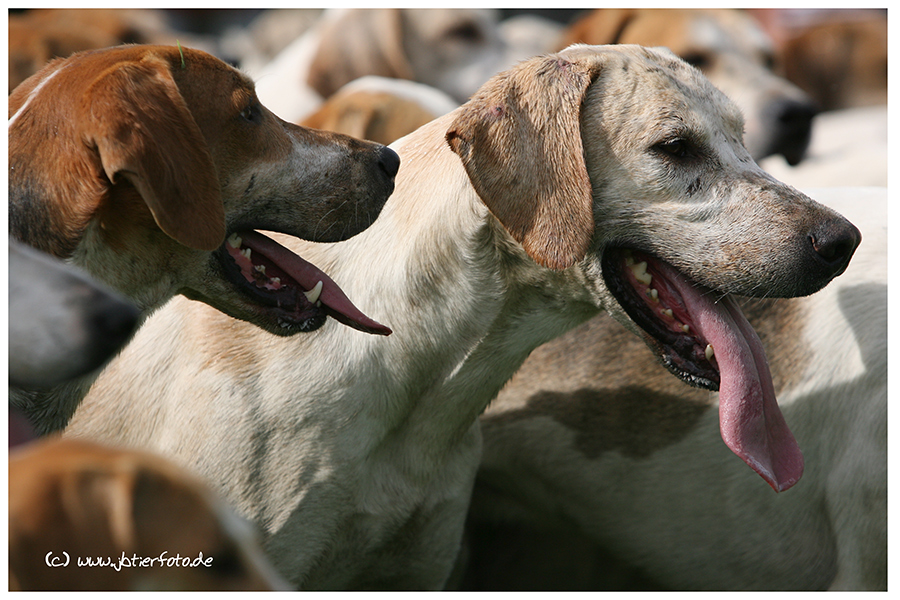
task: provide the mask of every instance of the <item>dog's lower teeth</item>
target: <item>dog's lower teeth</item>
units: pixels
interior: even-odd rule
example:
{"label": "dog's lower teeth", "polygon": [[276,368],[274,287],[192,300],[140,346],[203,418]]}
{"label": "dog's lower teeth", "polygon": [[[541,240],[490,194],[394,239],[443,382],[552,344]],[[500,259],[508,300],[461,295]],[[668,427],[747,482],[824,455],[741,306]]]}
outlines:
{"label": "dog's lower teeth", "polygon": [[231,234],[227,241],[229,245],[233,248],[238,249],[240,248],[242,242],[242,238],[241,238],[236,234]]}
{"label": "dog's lower teeth", "polygon": [[714,354],[714,350],[712,346],[711,345],[707,345],[705,351],[705,355],[707,359],[707,360],[711,360],[713,358]]}

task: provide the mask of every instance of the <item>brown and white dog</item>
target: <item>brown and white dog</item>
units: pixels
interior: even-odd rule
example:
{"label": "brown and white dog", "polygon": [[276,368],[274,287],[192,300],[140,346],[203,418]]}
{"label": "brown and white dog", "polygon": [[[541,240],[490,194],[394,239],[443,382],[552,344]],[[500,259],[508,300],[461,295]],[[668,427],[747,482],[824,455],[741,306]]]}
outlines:
{"label": "brown and white dog", "polygon": [[[745,300],[741,303],[766,348],[774,386],[788,424],[796,435],[808,469],[793,489],[775,495],[729,452],[719,437],[724,398],[674,382],[641,343],[604,315],[535,350],[483,416],[484,457],[475,488],[469,527],[470,557],[465,587],[472,589],[648,589],[648,585],[681,590],[885,590],[887,585],[887,204],[885,188],[816,189],[816,196],[860,224],[864,239],[846,272],[822,291],[806,298],[787,300]],[[623,561],[646,579],[636,582],[621,582],[628,570],[596,557],[605,555]],[[556,556],[553,570],[545,568],[548,544]]]}
{"label": "brown and white dog", "polygon": [[[561,53],[534,58],[492,78],[467,104],[394,143],[402,161],[395,191],[378,220],[364,232],[341,244],[288,243],[332,271],[363,309],[393,326],[394,335],[380,339],[330,324],[307,336],[274,337],[199,304],[177,298],[152,316],[133,341],[103,373],[65,434],[155,450],[196,472],[267,533],[267,555],[294,586],[306,589],[362,588],[435,589],[444,586],[456,559],[482,445],[478,416],[533,349],[605,309],[637,329],[625,312],[639,294],[626,267],[627,253],[646,256],[689,303],[692,331],[667,334],[678,339],[685,375],[711,384],[719,372],[703,355],[706,344],[718,344],[730,369],[748,377],[757,372],[752,351],[729,356],[729,340],[753,338],[729,294],[789,296],[813,293],[841,272],[857,245],[859,232],[844,218],[761,172],[741,143],[742,121],[739,110],[695,69],[668,52],[632,46],[575,46]],[[759,372],[760,386],[730,384],[734,398],[749,409],[734,426],[736,443],[785,484],[796,478],[796,449],[787,433],[774,448],[754,448],[755,427],[785,430],[776,407],[757,389],[765,383]]]}
{"label": "brown and white dog", "polygon": [[[388,330],[360,314],[325,274],[253,229],[268,229],[327,243],[345,239],[371,225],[391,191],[399,159],[389,148],[340,135],[301,128],[281,121],[261,105],[247,76],[200,50],[162,46],[124,46],[76,54],[53,62],[18,87],[9,98],[9,224],[11,237],[79,266],[149,312],[179,292],[281,336],[321,327],[328,314],[355,327],[385,334]],[[43,433],[64,426],[91,379],[82,379],[50,394],[16,399]]]}
{"label": "brown and white dog", "polygon": [[82,441],[52,439],[21,447],[11,454],[9,464],[9,590],[105,591],[188,590],[276,590],[288,588],[265,559],[253,528],[218,500],[200,482],[160,458],[145,453],[112,449]]}
{"label": "brown and white dog", "polygon": [[771,155],[783,155],[789,164],[794,165],[800,162],[809,143],[812,121],[817,109],[810,98],[799,88],[773,72],[775,60],[775,46],[754,18],[742,10],[731,9],[596,9],[572,24],[562,37],[561,48],[573,43],[606,44],[619,43],[666,47],[699,69],[743,110],[746,121],[745,144],[756,161]]}

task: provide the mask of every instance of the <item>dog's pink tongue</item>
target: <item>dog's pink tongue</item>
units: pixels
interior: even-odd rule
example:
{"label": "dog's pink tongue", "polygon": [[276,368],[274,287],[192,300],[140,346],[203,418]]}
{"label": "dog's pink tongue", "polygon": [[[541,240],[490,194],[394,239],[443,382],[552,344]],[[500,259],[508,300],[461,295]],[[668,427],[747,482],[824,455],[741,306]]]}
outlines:
{"label": "dog's pink tongue", "polygon": [[727,295],[717,302],[711,300],[712,292],[688,284],[682,291],[687,307],[701,334],[713,348],[720,372],[719,413],[721,435],[727,446],[770,484],[777,491],[783,491],[797,483],[803,472],[803,458],[798,445],[787,425],[777,403],[767,360],[759,338],[733,299]]}
{"label": "dog's pink tongue", "polygon": [[329,309],[329,316],[346,325],[367,333],[381,335],[391,335],[391,329],[369,318],[353,305],[341,289],[327,274],[270,238],[255,231],[241,231],[240,235],[245,245],[261,253],[276,264],[306,290],[312,290],[320,280],[323,286],[319,300]]}

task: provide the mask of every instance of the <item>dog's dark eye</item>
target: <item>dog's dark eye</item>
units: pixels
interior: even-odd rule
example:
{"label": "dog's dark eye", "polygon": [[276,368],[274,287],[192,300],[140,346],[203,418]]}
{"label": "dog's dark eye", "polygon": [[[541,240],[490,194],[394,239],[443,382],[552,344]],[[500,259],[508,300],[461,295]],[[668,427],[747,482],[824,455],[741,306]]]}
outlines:
{"label": "dog's dark eye", "polygon": [[689,152],[689,145],[685,140],[678,138],[664,141],[655,145],[654,148],[670,156],[677,158],[684,158],[688,156]]}
{"label": "dog's dark eye", "polygon": [[240,112],[240,117],[245,120],[252,123],[258,123],[261,118],[262,112],[259,106],[255,103],[250,103]]}

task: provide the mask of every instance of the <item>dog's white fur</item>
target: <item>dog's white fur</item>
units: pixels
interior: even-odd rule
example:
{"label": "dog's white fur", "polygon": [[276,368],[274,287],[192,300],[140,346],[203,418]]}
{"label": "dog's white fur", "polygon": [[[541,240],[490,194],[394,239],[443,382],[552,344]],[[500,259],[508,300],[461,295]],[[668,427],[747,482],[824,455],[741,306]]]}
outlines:
{"label": "dog's white fur", "polygon": [[[791,320],[785,321],[772,309],[752,321],[755,327],[775,322],[764,342],[782,385],[778,399],[804,454],[808,470],[794,488],[776,495],[727,449],[720,439],[717,410],[707,410],[691,423],[679,423],[673,411],[659,423],[647,413],[650,408],[676,402],[646,388],[642,414],[621,412],[617,421],[600,417],[626,386],[643,386],[659,368],[644,348],[634,345],[610,349],[604,328],[555,340],[534,353],[483,416],[484,456],[472,506],[473,527],[491,523],[516,532],[508,548],[493,538],[489,549],[473,548],[479,558],[506,557],[494,565],[496,578],[509,582],[536,572],[530,559],[517,563],[509,558],[528,544],[526,531],[552,531],[561,553],[576,547],[580,556],[568,556],[573,565],[591,555],[589,548],[571,541],[586,536],[608,554],[638,568],[655,583],[670,589],[740,590],[787,590],[792,589],[887,590],[887,263],[886,190],[882,188],[830,188],[810,192],[861,226],[863,241],[845,273],[819,293],[789,302]],[[567,404],[577,405],[584,422],[594,424],[589,435],[608,440],[607,451],[587,452],[573,421],[559,418]],[[639,442],[651,422],[659,431],[679,431],[670,442],[653,448]],[[594,358],[614,351],[632,376],[625,385],[614,381],[621,365],[598,365]],[[576,585],[574,571],[561,570],[539,584],[548,588]],[[680,392],[669,387],[683,405],[702,405],[704,393],[686,387]],[[556,394],[558,399],[537,409],[534,400]],[[588,390],[598,391],[591,402],[576,400]],[[564,359],[547,365],[550,356]]]}
{"label": "dog's white fur", "polygon": [[[741,122],[737,109],[698,73],[671,54],[632,46],[580,47],[527,61],[489,81],[469,103],[393,144],[402,159],[396,190],[373,226],[353,239],[334,245],[291,242],[315,263],[328,270],[363,310],[393,327],[393,336],[376,339],[328,323],[310,335],[278,338],[179,297],[155,314],[119,358],[103,373],[66,433],[155,450],[198,472],[268,534],[267,551],[277,568],[300,588],[440,588],[447,580],[458,550],[481,445],[478,416],[532,349],[604,309],[626,319],[603,283],[599,259],[606,244],[623,236],[653,246],[661,235],[690,276],[722,291],[791,294],[804,293],[792,272],[771,272],[773,258],[802,269],[794,242],[806,243],[808,223],[841,217],[768,177],[753,162],[740,142]],[[675,136],[690,136],[706,158],[684,165],[659,148]],[[739,274],[717,253],[731,243],[745,248],[750,259]],[[712,273],[693,252],[703,242],[716,269]],[[681,200],[699,176],[704,182],[690,201]],[[752,240],[732,232],[759,231]]]}

